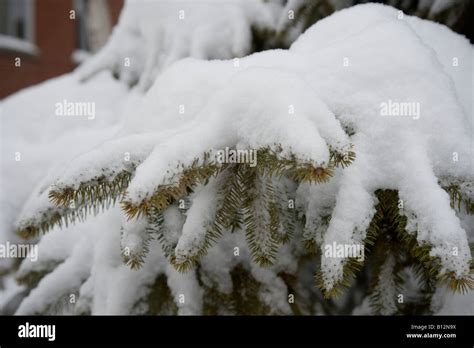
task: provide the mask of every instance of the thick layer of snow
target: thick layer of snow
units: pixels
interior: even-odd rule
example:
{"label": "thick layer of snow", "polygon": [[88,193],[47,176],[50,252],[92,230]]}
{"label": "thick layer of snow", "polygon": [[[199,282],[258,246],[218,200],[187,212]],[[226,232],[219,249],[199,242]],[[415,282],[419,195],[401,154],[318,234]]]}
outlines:
{"label": "thick layer of snow", "polygon": [[[241,6],[230,0],[221,11],[184,2],[186,24],[171,32],[172,24],[156,27],[136,20],[147,7],[130,2],[109,44],[76,73],[25,91],[2,102],[2,231],[11,231],[14,221],[33,217],[49,204],[46,199],[48,187],[75,186],[81,180],[91,179],[104,169],[119,171],[131,165],[123,157],[127,151],[138,167],[128,191],[128,198],[136,202],[151,194],[159,184],[168,183],[178,162],[188,164],[203,152],[227,147],[254,148],[281,143],[285,150],[317,165],[328,163],[329,146],[342,150],[352,142],[358,159],[350,166],[337,174],[334,183],[319,187],[300,187],[299,196],[307,196],[302,204],[314,219],[321,213],[333,214],[327,230],[321,228],[312,237],[318,245],[362,243],[376,203],[373,193],[377,188],[397,189],[418,229],[418,242],[433,245],[432,254],[439,257],[445,270],[460,276],[466,275],[471,257],[465,232],[473,233],[472,224],[461,223],[449,205],[449,197],[438,184],[438,179],[473,181],[472,122],[471,110],[472,82],[472,46],[464,39],[440,26],[406,16],[400,20],[395,9],[379,5],[364,5],[341,11],[315,24],[288,50],[267,51],[236,60],[206,61],[190,58],[171,64],[182,57],[227,58],[244,55],[248,52],[249,32],[241,29],[261,20],[270,21],[277,17],[254,19],[263,3]],[[75,291],[81,295],[80,307],[98,314],[123,314],[129,312],[159,273],[168,275],[168,284],[182,314],[200,313],[202,309],[202,290],[193,274],[180,275],[169,265],[156,241],[151,246],[144,267],[138,271],[132,271],[122,264],[120,232],[122,221],[117,207],[103,215],[64,231],[82,235],[76,240],[65,238],[60,241],[71,254],[56,256],[66,261],[45,278],[21,305],[17,313],[31,313],[42,310],[55,299]],[[288,312],[285,284],[274,282],[276,270],[296,268],[292,254],[299,251],[293,244],[280,250],[277,264],[271,270],[261,270],[242,257],[238,259],[265,286],[264,301],[280,312]],[[229,249],[238,244],[244,256],[248,254],[244,241],[230,234],[219,242],[202,261],[207,281],[221,282],[222,290],[230,289],[229,278],[219,265],[230,267],[236,264]],[[180,212],[166,211],[170,241],[178,244],[178,252],[188,250],[202,238],[202,230],[195,236],[189,222],[179,221]],[[96,102],[95,119],[60,117],[54,114],[54,104],[64,100]],[[345,260],[323,257],[321,261],[325,286],[330,289],[341,277]],[[410,115],[381,115],[382,104],[415,103]],[[93,74],[107,68],[118,70],[121,78],[129,82],[139,81],[139,89],[151,88],[143,95],[113,80],[109,73]],[[170,21],[179,21],[180,6],[163,6],[164,2],[154,2],[155,10]],[[189,221],[205,219],[199,206],[188,210]],[[59,232],[55,230],[49,239],[43,238],[39,245],[50,243]],[[158,36],[165,47],[149,46]],[[325,196],[325,202],[314,202],[312,194]],[[121,66],[125,57],[131,57],[131,67]],[[133,240],[125,239],[121,246],[133,246]],[[218,30],[232,18],[224,34]],[[22,161],[15,161],[14,152],[21,152]],[[319,225],[320,221],[308,220],[308,227]],[[343,128],[354,130],[350,139]],[[33,191],[29,203],[24,206],[27,195]],[[220,21],[204,21],[219,15]],[[0,234],[4,241],[12,237],[8,234]],[[457,67],[452,65],[454,57],[459,58]],[[81,84],[77,80],[95,76]],[[200,19],[193,17],[198,7]],[[34,268],[25,262],[23,269]]]}
{"label": "thick layer of snow", "polygon": [[130,84],[138,83],[142,90],[148,89],[159,72],[178,60],[189,56],[203,59],[230,58],[243,56],[251,52],[251,27],[274,27],[280,7],[276,1],[264,2],[260,0],[252,1],[226,0],[195,1],[181,0],[134,0],[126,3],[119,22],[106,46],[92,59],[79,69],[80,78],[87,78],[102,69],[111,69],[117,72],[122,79]]}
{"label": "thick layer of snow", "polygon": [[[159,141],[146,161],[137,168],[136,174],[129,187],[128,196],[131,200],[136,202],[155,190],[157,186],[171,179],[166,173],[170,168],[175,168],[178,162],[188,165],[197,157],[201,156],[205,151],[223,149],[227,147],[248,148],[255,149],[281,143],[284,150],[283,156],[288,155],[290,151],[303,161],[312,161],[316,166],[326,164],[329,160],[329,150],[327,144],[341,150],[349,144],[348,138],[341,128],[339,123],[323,103],[310,93],[310,86],[293,74],[283,73],[274,68],[258,67],[246,68],[241,72],[237,71],[229,64],[226,69],[235,72],[229,78],[226,86],[209,97],[202,109],[195,114],[185,115],[181,121],[182,126],[177,133],[169,137],[161,136],[167,141]],[[181,63],[198,70],[203,64],[214,64],[192,60],[188,60]],[[169,124],[165,120],[174,116],[175,110],[161,109],[164,125]],[[148,94],[148,98],[154,98],[156,91],[153,87]],[[243,65],[251,61],[252,56],[241,60]],[[178,72],[174,79],[179,79],[182,73]],[[151,117],[152,113],[146,113],[144,119]],[[230,74],[220,74],[220,79]],[[183,99],[193,99],[191,94]],[[288,112],[294,107],[294,113]]]}
{"label": "thick layer of snow", "polygon": [[207,185],[199,187],[190,198],[192,205],[186,213],[186,220],[184,224],[182,233],[175,250],[176,261],[179,263],[184,261],[188,258],[196,257],[205,243],[206,234],[213,226],[215,219],[215,215],[217,207],[217,195],[218,183],[216,179],[211,179]]}
{"label": "thick layer of snow", "polygon": [[[470,255],[465,232],[450,207],[448,195],[436,184],[436,176],[472,180],[472,155],[470,147],[470,127],[465,105],[459,103],[455,83],[461,81],[451,79],[445,72],[449,67],[438,60],[436,53],[416,30],[420,25],[411,26],[409,21],[399,19],[394,9],[378,6],[359,6],[338,13],[313,25],[289,50],[258,53],[240,60],[239,66],[209,63],[191,60],[179,62],[180,69],[167,71],[174,76],[165,80],[181,80],[184,71],[210,71],[211,78],[226,81],[218,84],[224,87],[215,92],[210,88],[206,104],[185,114],[182,120],[173,121],[179,101],[174,102],[174,110],[160,108],[162,118],[182,130],[177,135],[159,143],[146,161],[138,169],[129,189],[130,198],[137,201],[153,191],[160,183],[166,183],[166,177],[157,175],[175,167],[177,158],[186,164],[205,150],[232,145],[253,148],[279,142],[299,156],[321,163],[328,159],[318,134],[325,124],[307,117],[314,114],[324,115],[335,124],[333,112],[342,124],[353,126],[355,134],[352,138],[358,158],[342,175],[331,221],[323,244],[335,242],[343,244],[361,243],[374,211],[372,193],[377,188],[397,188],[407,206],[418,216],[418,241],[434,246],[432,253],[442,259],[446,270],[455,272],[458,277],[467,273]],[[331,287],[341,276],[343,260],[323,259],[327,287]],[[414,103],[412,114],[383,116],[381,104]],[[332,111],[325,113],[320,107],[309,109],[316,95],[321,98],[320,104]],[[154,99],[162,83],[160,76],[147,96]],[[342,134],[337,126],[324,131],[325,141],[331,144],[326,135]],[[167,103],[176,95],[185,100],[193,98],[171,90]],[[156,119],[157,109],[142,115],[143,120]],[[297,111],[293,115],[287,111],[290,104]],[[453,162],[453,153],[457,153],[459,160]],[[449,137],[443,133],[443,129],[450,129]],[[303,97],[308,90],[314,97]],[[196,81],[194,89],[203,89]],[[341,28],[340,22],[351,24]],[[433,31],[440,29],[430,24]],[[266,119],[267,109],[271,118]]]}
{"label": "thick layer of snow", "polygon": [[[23,206],[30,195],[31,197],[31,206],[37,206],[38,191],[48,187],[52,180],[46,174],[55,172],[73,158],[112,137],[120,130],[122,114],[128,112],[127,104],[135,104],[134,93],[128,93],[127,88],[112,78],[111,73],[105,72],[96,76],[87,84],[80,84],[74,75],[63,76],[24,90],[0,102],[1,126],[1,178],[0,242],[4,243],[6,240],[15,241],[14,224],[23,208],[30,212],[35,210]],[[90,120],[86,115],[64,116],[56,113],[56,104],[65,101],[77,102],[87,102],[95,104],[95,118]],[[1,258],[0,267],[7,260]],[[48,199],[43,200],[48,205]]]}

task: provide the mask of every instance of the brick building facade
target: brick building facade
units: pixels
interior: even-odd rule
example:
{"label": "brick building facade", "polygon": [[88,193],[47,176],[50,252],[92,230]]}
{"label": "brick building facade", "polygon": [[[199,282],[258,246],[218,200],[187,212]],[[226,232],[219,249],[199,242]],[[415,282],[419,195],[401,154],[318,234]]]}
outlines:
{"label": "brick building facade", "polygon": [[[3,8],[4,17],[0,19],[1,24],[0,31],[0,99],[5,97],[21,89],[61,74],[69,72],[75,67],[73,53],[80,48],[80,27],[77,21],[80,17],[70,18],[71,10],[76,10],[80,0],[0,0],[0,4]],[[107,8],[110,13],[111,24],[116,25],[124,0],[98,0],[107,2]],[[10,4],[9,13],[5,9]]]}

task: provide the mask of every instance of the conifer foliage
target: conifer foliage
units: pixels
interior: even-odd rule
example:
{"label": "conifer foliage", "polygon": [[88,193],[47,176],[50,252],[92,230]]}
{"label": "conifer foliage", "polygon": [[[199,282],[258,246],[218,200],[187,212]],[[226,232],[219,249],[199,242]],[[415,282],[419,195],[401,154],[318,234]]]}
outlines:
{"label": "conifer foliage", "polygon": [[[380,5],[363,5],[328,16],[341,6],[337,1],[311,1],[261,2],[256,8],[235,0],[223,5],[225,15],[242,17],[250,27],[250,45],[234,45],[222,54],[195,36],[186,54],[200,58],[236,58],[231,60],[207,61],[182,57],[177,47],[159,47],[135,59],[144,64],[128,71],[116,64],[130,48],[116,44],[147,33],[134,30],[133,13],[143,13],[145,4],[129,3],[107,47],[73,74],[82,85],[92,84],[98,71],[109,69],[142,95],[136,123],[124,123],[122,134],[77,157],[45,179],[33,193],[17,221],[16,232],[21,238],[39,240],[40,255],[57,241],[67,246],[59,255],[47,254],[35,264],[26,260],[12,273],[28,290],[16,313],[135,314],[365,314],[435,314],[443,304],[437,302],[443,289],[469,296],[474,288],[473,265],[469,243],[474,207],[472,164],[462,76],[451,73],[431,35],[437,35],[431,23],[407,16],[400,20],[398,10]],[[378,114],[379,103],[406,97],[422,104],[422,117],[384,118]],[[441,26],[437,31],[460,46],[459,55],[472,53],[472,45],[456,34]],[[202,21],[192,18],[192,24],[178,32],[181,39],[199,31],[210,35]],[[161,34],[150,39],[172,39],[174,21],[162,17]],[[248,13],[266,10],[280,15],[261,22]],[[416,65],[396,52],[398,43],[419,60]],[[432,17],[439,13],[421,4],[410,11]],[[242,57],[255,51],[289,46],[294,37],[309,28],[288,50],[270,50]],[[450,22],[459,17],[459,6],[453,6]],[[69,278],[68,286],[55,290],[55,284]],[[221,159],[223,150],[232,152],[235,158]],[[381,37],[400,37],[390,43],[382,43]],[[442,127],[451,127],[452,135],[437,132]],[[393,89],[387,81],[395,81],[405,87]],[[177,111],[184,102],[187,111],[181,117]],[[340,23],[350,23],[345,31],[338,32]],[[68,301],[71,294],[77,295],[77,303]],[[102,299],[118,290],[109,302]],[[461,160],[450,161],[454,151]]]}

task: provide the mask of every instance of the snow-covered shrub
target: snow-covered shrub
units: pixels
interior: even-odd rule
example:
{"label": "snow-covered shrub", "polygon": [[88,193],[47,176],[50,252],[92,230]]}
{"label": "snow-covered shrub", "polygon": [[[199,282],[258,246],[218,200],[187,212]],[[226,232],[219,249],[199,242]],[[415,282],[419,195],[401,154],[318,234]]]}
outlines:
{"label": "snow-covered shrub", "polygon": [[[220,5],[190,5],[190,10],[158,1],[147,7],[130,1],[107,47],[73,74],[17,95],[2,104],[3,115],[28,114],[33,99],[38,111],[17,133],[5,136],[6,153],[23,152],[23,161],[5,164],[3,178],[20,183],[6,188],[6,194],[26,196],[34,183],[38,184],[25,205],[4,203],[8,214],[21,209],[16,225],[20,236],[37,238],[40,232],[50,231],[39,240],[39,262],[24,259],[15,276],[32,291],[21,302],[16,313],[169,314],[247,314],[378,313],[382,314],[448,312],[473,295],[451,295],[447,290],[465,292],[473,287],[469,243],[473,230],[473,175],[471,99],[472,47],[467,40],[440,25],[403,15],[389,6],[363,5],[340,11],[310,27],[288,50],[270,50],[239,58],[251,51],[249,27],[255,24],[278,30],[278,3],[230,2]],[[77,119],[60,122],[51,113],[55,102],[64,100],[94,100],[97,110],[94,120]],[[360,246],[363,258],[327,254],[339,246]],[[219,156],[230,151],[249,155],[243,163]],[[132,92],[111,76],[111,70],[130,85],[139,84]],[[37,168],[42,177],[24,173],[24,168]],[[7,117],[4,127],[17,125],[11,117]],[[150,12],[161,14],[156,20],[144,14]],[[235,58],[207,61],[195,58]],[[174,22],[190,19],[183,27]],[[472,304],[462,310],[474,313]],[[130,57],[131,66],[121,64]],[[248,161],[252,153],[257,162]]]}

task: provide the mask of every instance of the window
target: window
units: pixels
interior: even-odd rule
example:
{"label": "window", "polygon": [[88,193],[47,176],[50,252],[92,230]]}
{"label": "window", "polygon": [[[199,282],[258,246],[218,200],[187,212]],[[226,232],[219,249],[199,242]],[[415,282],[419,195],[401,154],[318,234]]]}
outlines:
{"label": "window", "polygon": [[20,52],[32,55],[38,54],[38,48],[33,44],[34,40],[34,0],[0,0],[0,49],[16,52]]}
{"label": "window", "polygon": [[89,45],[87,31],[87,9],[88,3],[87,5],[87,0],[74,0],[74,7],[76,11],[76,49],[83,51],[89,51]]}
{"label": "window", "polygon": [[34,14],[33,10],[34,2],[33,0],[0,0],[0,35],[8,36],[22,40],[32,42],[34,41],[33,33],[34,25]]}

